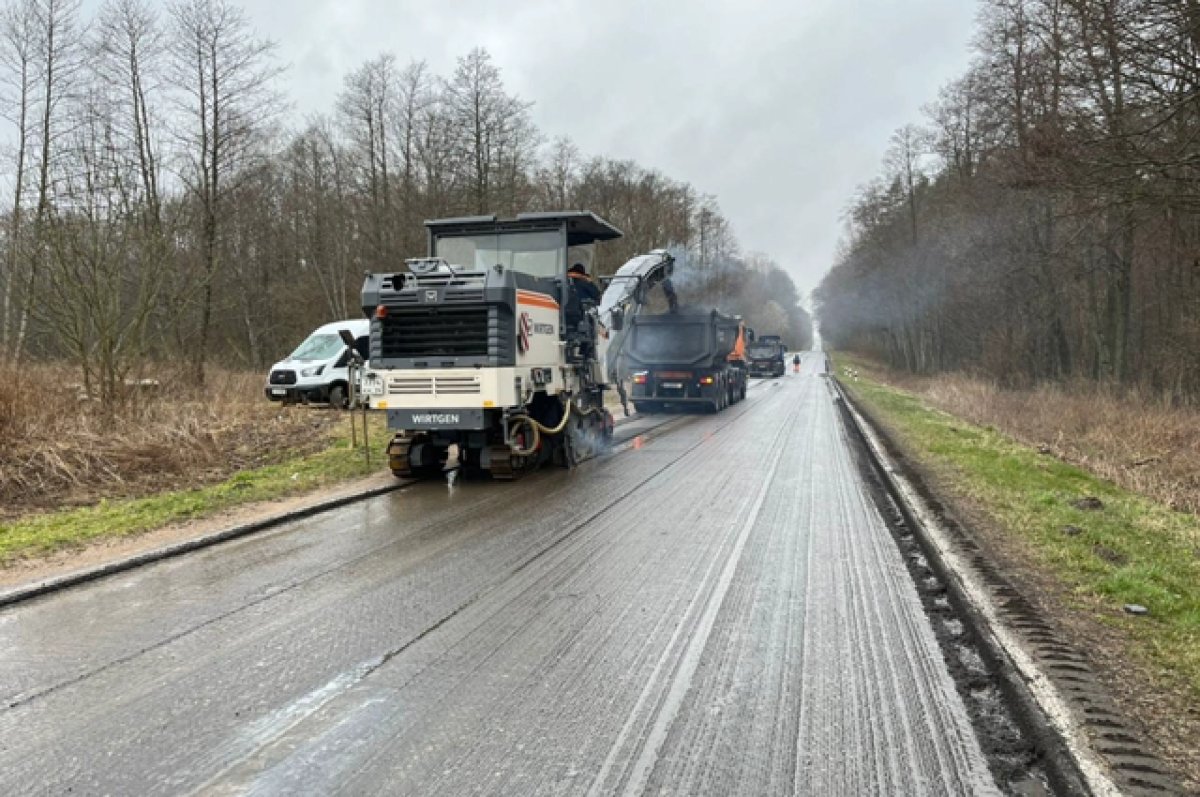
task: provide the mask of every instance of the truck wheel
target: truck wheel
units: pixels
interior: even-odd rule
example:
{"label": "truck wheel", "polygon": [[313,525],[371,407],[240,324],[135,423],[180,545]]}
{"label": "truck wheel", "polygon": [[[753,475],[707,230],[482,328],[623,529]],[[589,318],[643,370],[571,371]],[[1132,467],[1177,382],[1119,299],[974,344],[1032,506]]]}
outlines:
{"label": "truck wheel", "polygon": [[345,409],[347,404],[347,394],[346,389],[343,385],[335,384],[330,387],[328,395],[328,402],[331,407],[339,409]]}

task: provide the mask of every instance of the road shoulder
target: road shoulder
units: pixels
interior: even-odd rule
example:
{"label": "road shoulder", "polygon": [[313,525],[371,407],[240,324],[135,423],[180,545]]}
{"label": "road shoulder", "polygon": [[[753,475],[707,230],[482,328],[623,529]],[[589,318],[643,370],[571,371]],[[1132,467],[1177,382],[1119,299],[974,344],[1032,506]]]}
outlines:
{"label": "road shoulder", "polygon": [[134,535],[104,537],[78,547],[64,548],[43,557],[21,558],[0,569],[0,592],[7,593],[42,583],[55,581],[71,574],[89,572],[164,551],[243,528],[256,529],[283,518],[321,510],[331,503],[354,500],[400,484],[389,472],[378,473],[292,496],[243,504],[196,519],[173,523]]}
{"label": "road shoulder", "polygon": [[[1170,783],[1170,778],[1158,778],[1154,757],[1167,762],[1193,790],[1199,784],[1200,717],[1192,689],[1183,677],[1156,666],[1144,638],[1128,631],[1129,624],[1146,619],[1122,616],[1120,603],[1065,577],[1028,529],[1056,519],[1039,517],[1036,508],[1021,515],[1023,527],[1013,528],[1012,514],[997,510],[993,495],[973,482],[970,470],[956,465],[943,448],[910,431],[905,413],[896,411],[887,392],[903,393],[876,383],[852,378],[843,384],[877,433],[899,473],[913,484],[939,524],[972,548],[970,559],[982,566],[985,581],[996,580],[1003,585],[988,585],[993,594],[1002,593],[997,603],[1005,607],[1003,621],[1012,627],[1061,693],[1068,697],[1076,723],[1109,766],[1124,771],[1125,788],[1137,794],[1175,793],[1155,786]],[[958,436],[995,435],[930,409],[915,410],[939,417]],[[1058,496],[1049,486],[1047,496]]]}

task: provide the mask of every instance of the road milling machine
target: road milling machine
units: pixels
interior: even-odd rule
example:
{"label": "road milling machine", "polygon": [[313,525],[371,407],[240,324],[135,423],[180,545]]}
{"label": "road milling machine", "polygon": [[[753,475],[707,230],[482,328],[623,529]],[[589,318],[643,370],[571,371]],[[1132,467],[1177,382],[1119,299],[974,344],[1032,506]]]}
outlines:
{"label": "road milling machine", "polygon": [[606,445],[612,436],[613,418],[604,405],[605,391],[621,384],[620,352],[627,318],[639,312],[652,287],[661,286],[674,306],[669,279],[675,262],[664,250],[636,257],[615,273],[598,304],[584,299],[567,270],[578,263],[594,274],[596,244],[619,238],[623,233],[591,212],[523,213],[512,219],[484,216],[427,221],[428,256],[406,260],[406,272],[367,274],[362,293],[363,310],[371,319],[369,363],[361,379],[361,394],[371,409],[386,411],[389,429],[395,433],[388,447],[389,465],[396,477],[427,477],[441,472],[453,454],[463,472],[510,480],[547,462],[569,468]]}

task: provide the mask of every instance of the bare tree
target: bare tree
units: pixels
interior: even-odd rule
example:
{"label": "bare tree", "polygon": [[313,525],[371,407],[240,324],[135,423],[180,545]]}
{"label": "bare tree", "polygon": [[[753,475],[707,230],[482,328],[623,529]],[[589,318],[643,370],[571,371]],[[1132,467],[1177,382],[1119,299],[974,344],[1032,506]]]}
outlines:
{"label": "bare tree", "polygon": [[125,399],[124,381],[130,370],[141,363],[148,320],[154,307],[161,282],[161,264],[145,257],[144,230],[137,208],[144,202],[138,190],[139,170],[121,135],[119,104],[112,101],[103,83],[95,84],[74,102],[70,110],[71,134],[64,140],[54,169],[55,203],[47,218],[47,254],[43,262],[48,277],[33,314],[56,331],[60,345],[82,370],[86,390],[110,409]]}
{"label": "bare tree", "polygon": [[399,77],[393,55],[384,54],[369,61],[346,77],[337,105],[341,119],[355,152],[366,209],[369,250],[366,254],[367,262],[377,269],[393,259],[395,218],[392,173],[394,166],[393,142],[389,140],[397,127]]}
{"label": "bare tree", "polygon": [[427,65],[424,61],[413,61],[399,75],[399,88],[396,138],[398,142],[402,173],[400,198],[401,204],[399,243],[400,252],[416,254],[424,242],[419,233],[421,195],[420,162],[421,120],[426,111],[435,101],[434,93],[435,87]]}
{"label": "bare tree", "polygon": [[575,189],[579,178],[580,152],[578,148],[569,138],[563,136],[554,140],[550,148],[548,161],[540,173],[540,186],[541,201],[547,209],[571,209]]}
{"label": "bare tree", "polygon": [[51,180],[52,161],[61,138],[67,131],[61,108],[69,99],[80,64],[82,33],[79,18],[79,0],[32,0],[22,18],[28,13],[33,36],[33,66],[34,84],[33,101],[36,105],[36,120],[33,132],[36,155],[31,167],[35,169],[35,204],[28,239],[19,230],[17,240],[29,246],[17,246],[27,263],[23,276],[21,305],[11,346],[11,357],[20,359],[24,351],[46,249],[45,232],[53,198]]}
{"label": "bare tree", "polygon": [[912,245],[916,245],[918,241],[917,185],[923,176],[921,172],[921,160],[925,153],[924,144],[925,134],[914,125],[909,124],[902,127],[893,134],[885,162],[890,177],[898,182],[905,199],[909,216]]}
{"label": "bare tree", "polygon": [[289,182],[287,192],[291,200],[290,209],[293,219],[287,226],[295,235],[293,248],[299,272],[315,282],[329,318],[340,319],[354,315],[356,304],[350,293],[359,287],[357,280],[362,274],[357,264],[352,235],[345,232],[355,228],[353,206],[349,201],[348,155],[340,150],[328,120],[316,119],[290,146],[285,156]]}
{"label": "bare tree", "polygon": [[531,105],[505,92],[499,69],[495,66],[486,50],[477,48],[459,60],[455,73],[445,88],[447,108],[458,136],[458,153],[465,171],[475,213],[486,213],[496,209],[493,204],[506,186],[498,185],[507,178],[510,182],[521,166],[527,163],[537,142],[528,113]]}
{"label": "bare tree", "polygon": [[107,85],[118,110],[114,122],[116,135],[127,141],[136,165],[140,194],[140,213],[149,234],[161,238],[163,221],[157,120],[152,109],[152,96],[161,93],[166,54],[166,38],[155,13],[144,0],[111,0],[101,9],[95,31],[96,71]]}
{"label": "bare tree", "polygon": [[213,320],[215,292],[221,269],[219,247],[226,210],[225,199],[236,187],[238,178],[262,158],[270,119],[282,109],[273,81],[281,70],[273,61],[274,43],[256,37],[243,11],[224,0],[183,0],[169,7],[174,27],[170,50],[173,84],[179,88],[179,110],[187,122],[177,131],[183,159],[181,173],[199,217],[199,318],[192,358],[196,381],[203,383]]}
{"label": "bare tree", "polygon": [[23,226],[25,193],[32,141],[31,116],[34,112],[37,61],[38,29],[34,0],[15,0],[0,11],[0,84],[0,112],[15,126],[12,189],[13,193],[4,254],[4,272],[0,276],[0,361],[15,355],[12,347],[14,302],[23,298],[14,296],[26,256],[25,237]]}
{"label": "bare tree", "polygon": [[421,110],[418,117],[417,153],[424,190],[425,205],[431,216],[436,217],[450,213],[469,210],[470,204],[459,197],[460,179],[456,169],[457,143],[460,135],[446,102],[444,93],[438,92]]}

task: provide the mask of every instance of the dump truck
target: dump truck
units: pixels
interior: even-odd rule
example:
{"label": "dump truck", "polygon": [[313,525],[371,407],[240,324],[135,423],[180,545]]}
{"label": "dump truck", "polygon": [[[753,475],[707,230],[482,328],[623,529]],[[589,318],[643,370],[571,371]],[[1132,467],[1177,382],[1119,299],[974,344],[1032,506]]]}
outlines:
{"label": "dump truck", "polygon": [[782,337],[774,335],[760,335],[747,350],[747,357],[749,364],[750,375],[757,377],[779,377],[784,375],[786,371],[786,346],[783,341]]}
{"label": "dump truck", "polygon": [[745,398],[748,378],[746,354],[747,341],[751,336],[740,317],[726,315],[715,309],[681,309],[675,312],[651,315],[643,314],[630,319],[630,328],[624,352],[631,383],[630,398],[639,413],[653,413],[695,407],[717,412]]}

